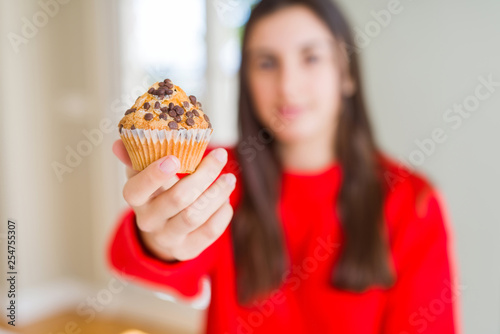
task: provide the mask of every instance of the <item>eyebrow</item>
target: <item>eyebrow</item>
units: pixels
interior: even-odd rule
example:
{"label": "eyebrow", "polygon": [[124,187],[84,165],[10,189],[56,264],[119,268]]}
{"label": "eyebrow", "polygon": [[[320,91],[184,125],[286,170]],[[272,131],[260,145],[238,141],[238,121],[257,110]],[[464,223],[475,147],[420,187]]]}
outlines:
{"label": "eyebrow", "polygon": [[[331,46],[334,42],[333,40],[329,40],[325,42],[324,40],[312,40],[314,41],[309,41],[300,46],[301,53],[302,52],[306,52],[317,47],[321,47],[325,45]],[[275,52],[274,51],[274,50],[269,48],[263,47],[259,47],[261,48],[252,49],[248,49],[244,52],[249,56],[251,57],[262,56],[273,56]]]}

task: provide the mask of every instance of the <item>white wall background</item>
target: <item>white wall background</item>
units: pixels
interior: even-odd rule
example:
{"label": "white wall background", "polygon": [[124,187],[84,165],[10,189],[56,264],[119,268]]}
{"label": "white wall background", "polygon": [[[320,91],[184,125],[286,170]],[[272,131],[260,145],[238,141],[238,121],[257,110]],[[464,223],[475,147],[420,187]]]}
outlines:
{"label": "white wall background", "polygon": [[[46,298],[57,298],[51,304],[78,303],[106,288],[111,278],[103,260],[105,242],[119,212],[124,206],[121,196],[122,175],[116,173],[120,166],[110,152],[111,143],[118,137],[115,132],[105,133],[103,139],[79,165],[59,183],[51,166],[52,161],[64,162],[67,145],[74,148],[85,138],[81,131],[98,128],[102,119],[111,119],[114,124],[120,117],[110,111],[112,101],[122,96],[120,85],[123,75],[120,68],[117,23],[118,1],[74,0],[65,4],[16,54],[6,37],[9,32],[20,33],[24,17],[31,17],[41,9],[38,0],[17,1],[0,0],[0,204],[1,234],[8,216],[19,222],[19,285],[24,321],[34,320],[48,310]],[[370,39],[370,43],[361,50],[365,88],[379,140],[389,153],[407,159],[417,148],[415,141],[430,137],[434,128],[443,128],[447,137],[420,167],[442,191],[453,224],[460,280],[463,285],[461,311],[465,333],[500,333],[500,214],[497,209],[500,185],[499,127],[500,123],[500,87],[454,130],[443,118],[445,111],[474,93],[479,77],[492,75],[494,81],[500,82],[500,1],[488,0],[400,0],[400,13],[392,15],[391,21]],[[147,290],[129,285],[105,308],[108,313],[137,314],[144,318],[165,321],[194,332],[201,328],[203,312],[191,309],[188,305],[161,301]],[[215,2],[208,0],[208,81],[224,95],[224,109],[215,111],[214,122],[218,128],[224,127],[223,119],[236,109],[235,77],[225,75],[216,68],[216,49],[235,34],[223,27],[214,7]],[[388,10],[390,1],[372,0],[340,0],[355,28],[362,29],[376,21],[370,11]],[[234,141],[234,118],[230,116],[227,131],[218,138],[219,143]],[[215,105],[213,100],[207,99],[208,106]]]}
{"label": "white wall background", "polygon": [[[365,47],[359,53],[363,61],[365,85],[378,137],[384,148],[395,156],[405,160],[418,148],[414,141],[429,138],[435,128],[443,129],[448,139],[437,145],[434,152],[425,158],[423,165],[419,167],[438,187],[444,195],[454,231],[460,281],[465,286],[462,292],[462,312],[465,333],[500,333],[500,327],[500,225],[500,214],[498,210],[500,177],[500,87],[488,99],[481,101],[477,109],[454,130],[443,118],[444,113],[455,104],[462,104],[467,97],[474,94],[480,76],[492,76],[495,82],[500,83],[500,0],[458,0],[420,1],[400,0],[399,14],[393,14],[386,27],[382,26],[378,34],[374,33]],[[363,31],[377,21],[371,13],[390,9],[390,0],[341,0],[341,4],[350,17],[354,27]]]}

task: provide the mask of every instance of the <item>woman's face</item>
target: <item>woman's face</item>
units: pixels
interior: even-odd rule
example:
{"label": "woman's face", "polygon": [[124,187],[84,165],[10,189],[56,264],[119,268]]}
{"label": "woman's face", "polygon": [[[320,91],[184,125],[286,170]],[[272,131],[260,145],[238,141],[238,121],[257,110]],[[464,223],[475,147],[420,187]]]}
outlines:
{"label": "woman's face", "polygon": [[339,57],[333,36],[328,28],[314,13],[304,6],[296,5],[278,11],[257,21],[250,32],[247,45],[249,86],[258,118],[266,128],[270,128],[278,141],[288,143],[313,139],[318,136],[331,135],[336,122],[341,100],[341,75]]}

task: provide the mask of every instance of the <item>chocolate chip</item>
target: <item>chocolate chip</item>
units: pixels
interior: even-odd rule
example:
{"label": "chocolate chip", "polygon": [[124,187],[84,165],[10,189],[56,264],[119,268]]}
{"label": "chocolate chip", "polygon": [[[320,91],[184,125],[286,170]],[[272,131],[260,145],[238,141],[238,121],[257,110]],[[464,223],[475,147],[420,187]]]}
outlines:
{"label": "chocolate chip", "polygon": [[159,85],[161,87],[162,87],[166,84],[164,82],[160,82]]}
{"label": "chocolate chip", "polygon": [[168,106],[169,109],[173,109],[174,105],[173,101],[172,103],[171,101]]}
{"label": "chocolate chip", "polygon": [[174,119],[177,123],[180,123],[182,120],[183,119],[179,116],[175,116]]}
{"label": "chocolate chip", "polygon": [[171,79],[167,78],[164,80],[164,83],[172,83]]}
{"label": "chocolate chip", "polygon": [[132,130],[136,129],[135,125],[132,125],[130,129]]}
{"label": "chocolate chip", "polygon": [[175,86],[171,83],[166,83],[165,86],[166,87],[169,89],[171,89]]}
{"label": "chocolate chip", "polygon": [[123,125],[124,124],[119,124],[119,133],[121,134],[122,133]]}
{"label": "chocolate chip", "polygon": [[169,110],[168,113],[169,116],[173,117],[177,116],[177,114],[175,110]]}
{"label": "chocolate chip", "polygon": [[148,91],[149,94],[153,94],[155,91],[155,90],[152,86]]}
{"label": "chocolate chip", "polygon": [[160,102],[156,101],[155,104],[154,108],[157,109],[159,109],[161,107]]}
{"label": "chocolate chip", "polygon": [[176,122],[172,121],[171,120],[168,124],[169,128],[172,129],[178,129],[178,124]]}
{"label": "chocolate chip", "polygon": [[159,95],[158,98],[159,100],[163,100],[165,96],[163,95]]}
{"label": "chocolate chip", "polygon": [[160,119],[167,120],[168,117],[166,113],[160,113],[159,118]]}
{"label": "chocolate chip", "polygon": [[148,121],[152,120],[154,117],[155,116],[151,113],[146,113],[144,117],[145,120]]}
{"label": "chocolate chip", "polygon": [[194,95],[190,95],[189,98],[189,99],[193,105],[196,105],[196,97]]}
{"label": "chocolate chip", "polygon": [[132,108],[128,109],[125,113],[125,115],[127,115],[136,111],[136,108]]}
{"label": "chocolate chip", "polygon": [[184,107],[184,108],[188,109],[189,107],[189,102],[185,101],[182,102],[182,103]]}
{"label": "chocolate chip", "polygon": [[196,123],[195,122],[192,118],[187,118],[186,120],[186,124],[190,126],[192,126]]}
{"label": "chocolate chip", "polygon": [[177,115],[181,115],[185,112],[184,111],[183,109],[179,107],[180,108],[178,108],[175,110]]}
{"label": "chocolate chip", "polygon": [[172,95],[173,93],[174,92],[170,89],[166,90],[165,94],[166,92],[166,95]]}
{"label": "chocolate chip", "polygon": [[157,91],[158,94],[156,95],[165,95],[166,89],[162,88],[159,88]]}
{"label": "chocolate chip", "polygon": [[211,123],[208,123],[209,128],[212,129],[212,127]]}
{"label": "chocolate chip", "polygon": [[167,113],[168,112],[168,108],[166,107],[161,107],[160,109],[163,113]]}
{"label": "chocolate chip", "polygon": [[210,121],[209,117],[205,114],[203,116],[205,120],[209,123],[210,123]]}
{"label": "chocolate chip", "polygon": [[147,101],[146,103],[144,103],[143,107],[146,111],[147,110],[150,108],[150,105]]}
{"label": "chocolate chip", "polygon": [[193,112],[189,111],[187,112],[186,113],[186,117],[191,118],[193,117]]}
{"label": "chocolate chip", "polygon": [[192,110],[192,111],[195,116],[200,117],[198,111],[195,109]]}
{"label": "chocolate chip", "polygon": [[197,102],[197,105],[200,109],[202,106],[201,102]]}

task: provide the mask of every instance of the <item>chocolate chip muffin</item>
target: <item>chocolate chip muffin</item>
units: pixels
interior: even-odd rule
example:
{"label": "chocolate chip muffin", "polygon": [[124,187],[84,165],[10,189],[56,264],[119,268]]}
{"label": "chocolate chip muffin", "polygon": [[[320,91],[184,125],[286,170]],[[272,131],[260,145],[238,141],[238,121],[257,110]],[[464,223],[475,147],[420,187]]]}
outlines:
{"label": "chocolate chip muffin", "polygon": [[133,106],[126,111],[118,126],[119,132],[133,164],[133,168],[139,171],[145,168],[154,161],[166,155],[175,155],[181,161],[181,168],[178,173],[193,173],[198,165],[209,142],[213,129],[209,118],[203,111],[201,103],[192,95],[188,96],[179,86],[173,84],[169,78],[153,84],[146,93],[138,97]]}

